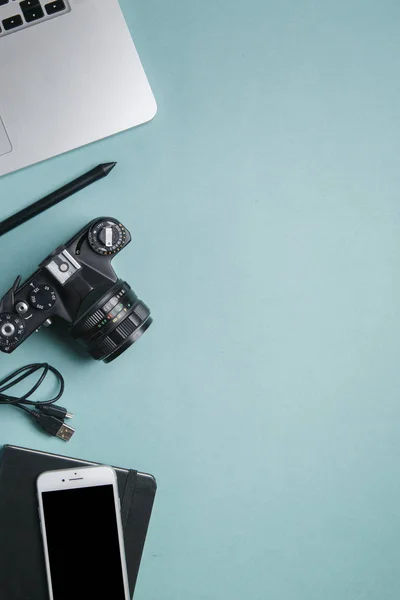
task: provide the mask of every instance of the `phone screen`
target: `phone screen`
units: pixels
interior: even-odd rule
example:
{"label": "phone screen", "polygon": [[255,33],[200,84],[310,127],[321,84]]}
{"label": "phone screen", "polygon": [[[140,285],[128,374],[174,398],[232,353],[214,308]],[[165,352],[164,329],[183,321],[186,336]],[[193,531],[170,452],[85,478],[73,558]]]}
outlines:
{"label": "phone screen", "polygon": [[53,594],[54,600],[86,600],[90,598],[111,598],[115,600],[125,600],[124,585],[113,490],[112,484],[90,487],[42,492],[43,507]]}

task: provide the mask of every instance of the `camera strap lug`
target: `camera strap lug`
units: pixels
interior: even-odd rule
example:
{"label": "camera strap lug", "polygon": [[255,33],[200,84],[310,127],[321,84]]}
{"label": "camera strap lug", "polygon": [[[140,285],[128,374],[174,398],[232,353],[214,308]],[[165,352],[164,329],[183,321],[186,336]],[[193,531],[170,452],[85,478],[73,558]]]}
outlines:
{"label": "camera strap lug", "polygon": [[18,290],[21,280],[21,276],[18,276],[15,281],[13,285],[4,296],[0,303],[0,313],[7,312],[14,312],[14,303],[15,295]]}

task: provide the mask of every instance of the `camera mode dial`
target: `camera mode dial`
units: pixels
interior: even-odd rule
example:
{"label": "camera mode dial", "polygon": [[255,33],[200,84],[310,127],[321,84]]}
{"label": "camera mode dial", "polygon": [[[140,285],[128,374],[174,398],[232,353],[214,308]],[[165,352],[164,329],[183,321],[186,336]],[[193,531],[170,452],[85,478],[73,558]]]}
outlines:
{"label": "camera mode dial", "polygon": [[0,316],[0,346],[5,350],[14,346],[19,343],[24,333],[25,327],[23,320],[17,315],[13,313],[2,313]]}
{"label": "camera mode dial", "polygon": [[31,293],[29,297],[29,302],[31,306],[38,310],[42,311],[51,309],[54,305],[56,301],[56,294],[53,288],[47,285],[38,285],[32,289]]}
{"label": "camera mode dial", "polygon": [[124,226],[117,221],[107,219],[107,220],[96,222],[90,229],[88,235],[89,244],[96,253],[103,255],[112,255],[118,252],[125,245],[126,239],[126,231]]}

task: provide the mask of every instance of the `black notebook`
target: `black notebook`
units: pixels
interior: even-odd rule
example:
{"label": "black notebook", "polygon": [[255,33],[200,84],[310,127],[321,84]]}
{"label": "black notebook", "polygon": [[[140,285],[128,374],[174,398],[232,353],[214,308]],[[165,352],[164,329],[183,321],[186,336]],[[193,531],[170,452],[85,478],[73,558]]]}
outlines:
{"label": "black notebook", "polygon": [[[39,525],[36,479],[43,471],[91,465],[95,463],[18,447],[6,444],[1,452],[0,461],[0,600],[46,600],[48,596],[43,546]],[[130,591],[132,595],[134,590],[156,490],[156,481],[151,475],[132,470],[114,467],[117,474],[121,508]],[[60,523],[60,528],[67,530],[68,523]]]}

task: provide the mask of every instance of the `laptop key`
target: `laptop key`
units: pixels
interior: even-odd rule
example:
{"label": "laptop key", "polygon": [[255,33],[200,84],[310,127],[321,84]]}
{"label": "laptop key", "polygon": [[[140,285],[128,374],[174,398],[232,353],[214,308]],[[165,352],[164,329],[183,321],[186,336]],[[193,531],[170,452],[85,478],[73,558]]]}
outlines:
{"label": "laptop key", "polygon": [[3,20],[2,23],[5,30],[8,31],[15,28],[20,26],[23,25],[23,21],[21,16],[20,15],[17,15],[13,16]]}
{"label": "laptop key", "polygon": [[45,9],[48,15],[51,15],[66,9],[66,4],[65,6],[64,0],[53,0],[53,1],[45,5]]}
{"label": "laptop key", "polygon": [[29,23],[35,21],[44,17],[44,13],[40,5],[37,6],[23,12],[26,22]]}
{"label": "laptop key", "polygon": [[28,10],[35,7],[40,6],[40,4],[39,0],[24,0],[20,2],[20,7],[23,12],[26,10]]}

